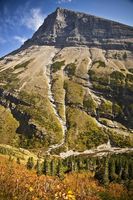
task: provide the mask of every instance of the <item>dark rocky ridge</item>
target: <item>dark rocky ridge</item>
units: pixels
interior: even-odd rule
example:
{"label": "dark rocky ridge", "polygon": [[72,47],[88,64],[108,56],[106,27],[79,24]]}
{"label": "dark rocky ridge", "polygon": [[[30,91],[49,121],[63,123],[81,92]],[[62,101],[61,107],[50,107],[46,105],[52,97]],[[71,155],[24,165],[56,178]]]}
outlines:
{"label": "dark rocky ridge", "polygon": [[22,48],[26,48],[32,45],[52,45],[64,47],[65,46],[71,46],[86,45],[90,47],[96,47],[106,49],[118,49],[118,50],[122,49],[133,50],[133,27],[109,20],[83,13],[71,11],[66,9],[58,8],[55,12],[51,14],[47,17],[42,25],[35,33],[32,38],[26,41],[22,47]]}

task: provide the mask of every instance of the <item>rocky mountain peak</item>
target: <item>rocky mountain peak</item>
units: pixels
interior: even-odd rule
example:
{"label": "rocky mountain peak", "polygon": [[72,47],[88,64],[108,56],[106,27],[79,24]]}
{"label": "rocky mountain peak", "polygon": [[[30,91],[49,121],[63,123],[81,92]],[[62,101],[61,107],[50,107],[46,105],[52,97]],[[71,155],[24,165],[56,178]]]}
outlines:
{"label": "rocky mountain peak", "polygon": [[96,47],[106,49],[122,49],[133,50],[133,27],[128,26],[120,23],[105,19],[87,14],[73,11],[62,8],[57,8],[56,11],[49,15],[44,21],[41,27],[38,29],[30,40],[26,41],[23,47],[26,47],[32,45],[52,45],[64,47],[67,46],[79,46],[84,45],[90,47]]}

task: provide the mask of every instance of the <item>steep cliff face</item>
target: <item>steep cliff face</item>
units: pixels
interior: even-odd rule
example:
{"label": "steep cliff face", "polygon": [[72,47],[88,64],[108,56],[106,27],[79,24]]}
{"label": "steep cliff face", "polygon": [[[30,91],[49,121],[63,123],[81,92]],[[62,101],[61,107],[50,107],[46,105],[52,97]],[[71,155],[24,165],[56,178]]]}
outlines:
{"label": "steep cliff face", "polygon": [[[12,137],[12,143],[22,147],[35,149],[46,153],[56,153],[66,151],[75,152],[77,151],[82,152],[96,147],[103,144],[105,146],[109,141],[113,147],[133,147],[133,57],[132,44],[133,28],[118,23],[88,15],[82,13],[78,13],[64,9],[58,9],[47,18],[45,22],[33,36],[30,40],[25,43],[19,50],[3,58],[0,62],[0,102],[2,109],[6,108],[10,112],[10,116],[19,122],[15,131],[16,135]],[[3,136],[8,133],[8,128],[6,132],[2,132]]]}
{"label": "steep cliff face", "polygon": [[97,47],[107,49],[122,49],[133,50],[133,27],[132,27],[115,22],[90,15],[82,13],[71,11],[66,9],[58,8],[57,9],[57,10],[46,18],[44,22],[37,32],[34,34],[32,38],[25,43],[24,47],[30,45],[46,45],[69,46],[86,45],[90,47]]}

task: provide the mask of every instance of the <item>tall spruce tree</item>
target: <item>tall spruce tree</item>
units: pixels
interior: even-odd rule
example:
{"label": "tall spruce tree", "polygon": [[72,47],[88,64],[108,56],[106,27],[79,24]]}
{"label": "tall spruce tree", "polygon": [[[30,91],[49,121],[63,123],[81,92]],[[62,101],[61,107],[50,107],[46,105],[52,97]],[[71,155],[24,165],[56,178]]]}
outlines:
{"label": "tall spruce tree", "polygon": [[37,175],[40,176],[42,174],[42,170],[40,160],[38,158],[36,166]]}
{"label": "tall spruce tree", "polygon": [[44,158],[43,167],[43,174],[48,175],[48,162],[47,158]]}
{"label": "tall spruce tree", "polygon": [[104,167],[104,171],[103,182],[106,187],[109,183],[109,159],[108,155],[105,159]]}
{"label": "tall spruce tree", "polygon": [[127,180],[128,180],[129,176],[129,171],[128,160],[126,160],[124,164],[124,167],[122,175],[122,179]]}
{"label": "tall spruce tree", "polygon": [[64,171],[62,161],[63,160],[59,159],[57,165],[56,175],[61,178],[64,178]]}
{"label": "tall spruce tree", "polygon": [[129,179],[132,180],[133,178],[133,160],[130,159],[129,162]]}
{"label": "tall spruce tree", "polygon": [[115,181],[118,177],[118,174],[117,176],[116,172],[115,159],[113,158],[111,158],[109,164],[109,173],[110,177],[109,175],[111,181]]}
{"label": "tall spruce tree", "polygon": [[50,162],[50,175],[53,176],[55,175],[55,160],[53,158]]}
{"label": "tall spruce tree", "polygon": [[34,161],[33,157],[29,157],[29,158],[27,162],[27,169],[31,170],[34,166]]}

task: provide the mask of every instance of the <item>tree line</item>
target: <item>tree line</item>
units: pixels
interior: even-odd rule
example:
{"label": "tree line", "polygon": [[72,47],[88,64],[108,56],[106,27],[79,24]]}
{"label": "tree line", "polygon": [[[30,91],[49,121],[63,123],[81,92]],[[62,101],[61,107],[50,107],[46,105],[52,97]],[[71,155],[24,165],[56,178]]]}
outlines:
{"label": "tree line", "polygon": [[130,180],[133,180],[133,153],[131,154],[126,154],[112,155],[108,154],[107,156],[103,157],[99,157],[79,156],[71,156],[65,159],[57,158],[50,158],[48,155],[44,158],[43,162],[38,159],[36,163],[35,163],[33,158],[31,157],[28,159],[27,164],[27,169],[31,170],[31,169],[35,168],[38,175],[43,175],[41,174],[52,176],[57,176],[61,178],[63,178],[66,173],[75,172],[89,171],[94,172],[96,178],[101,182],[106,185],[113,181],[114,182],[126,182]]}

